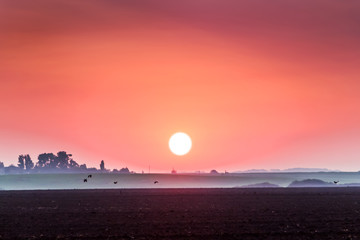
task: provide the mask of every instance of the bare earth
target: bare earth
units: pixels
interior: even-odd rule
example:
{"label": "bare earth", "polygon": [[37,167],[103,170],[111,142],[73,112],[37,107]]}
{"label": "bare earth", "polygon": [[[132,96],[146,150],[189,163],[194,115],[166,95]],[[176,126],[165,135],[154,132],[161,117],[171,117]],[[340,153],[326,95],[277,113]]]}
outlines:
{"label": "bare earth", "polygon": [[32,191],[0,191],[0,239],[185,239],[323,239],[360,239],[360,188],[304,188],[298,189],[186,189],[90,190],[54,190]]}

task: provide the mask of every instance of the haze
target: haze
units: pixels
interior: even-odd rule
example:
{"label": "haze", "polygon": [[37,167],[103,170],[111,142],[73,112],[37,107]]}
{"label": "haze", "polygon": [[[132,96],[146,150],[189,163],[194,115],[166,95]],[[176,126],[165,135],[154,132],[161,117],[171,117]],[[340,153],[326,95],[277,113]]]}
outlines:
{"label": "haze", "polygon": [[[96,167],[103,158],[110,169],[126,166],[135,171],[147,170],[150,164],[153,171],[168,172],[173,168],[179,171],[263,169],[301,167],[320,167],[352,171],[360,170],[360,67],[360,1],[298,1],[197,1],[72,1],[21,1],[1,0],[0,5],[0,160],[7,164],[16,164],[18,154],[30,154],[35,161],[39,153],[65,151],[73,154],[75,161]],[[180,157],[172,154],[168,147],[168,139],[174,132],[187,132],[194,143],[189,154]]]}

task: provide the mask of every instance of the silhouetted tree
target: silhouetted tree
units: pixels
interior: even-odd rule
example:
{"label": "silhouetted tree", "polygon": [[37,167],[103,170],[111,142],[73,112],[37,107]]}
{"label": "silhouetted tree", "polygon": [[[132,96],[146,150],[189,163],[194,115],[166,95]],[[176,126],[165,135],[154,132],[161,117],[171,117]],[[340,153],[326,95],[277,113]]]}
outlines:
{"label": "silhouetted tree", "polygon": [[212,170],[211,169],[210,174],[218,174],[218,171],[216,170]]}
{"label": "silhouetted tree", "polygon": [[59,164],[58,159],[56,155],[52,153],[48,153],[47,155],[48,159],[48,164],[46,165],[50,168],[57,168]]}
{"label": "silhouetted tree", "polygon": [[25,160],[25,164],[26,170],[29,170],[33,168],[34,166],[33,160],[32,162],[30,155],[29,157],[29,154],[28,154],[24,156]]}
{"label": "silhouetted tree", "polygon": [[44,153],[39,155],[38,157],[38,161],[36,165],[37,168],[50,168],[52,169],[57,168],[64,169],[74,166],[78,166],[78,165],[75,161],[71,162],[71,166],[69,164],[72,159],[71,158],[72,154],[68,154],[64,151],[59,151],[56,156],[52,153]]}
{"label": "silhouetted tree", "polygon": [[41,168],[46,166],[47,160],[48,160],[47,155],[46,153],[42,153],[44,154],[39,154],[38,158],[38,162],[36,163],[36,167],[37,167]]}
{"label": "silhouetted tree", "polygon": [[79,168],[79,164],[75,161],[72,159],[70,159],[69,166],[71,168]]}
{"label": "silhouetted tree", "polygon": [[[32,160],[29,154],[23,155],[19,155],[18,162],[17,166],[12,165],[7,167],[4,166],[4,163],[0,162],[0,169],[2,169],[2,172],[8,173],[13,172],[19,173],[23,173],[26,168],[27,172],[34,168],[34,164],[35,166],[36,172],[39,171],[41,172],[43,170],[48,171],[51,169],[80,169],[84,171],[93,171],[95,172],[99,170],[95,168],[87,168],[86,164],[79,165],[76,161],[72,159],[72,154],[69,154],[65,151],[59,151],[56,156],[52,153],[43,153],[38,155],[38,160],[35,164]],[[100,166],[101,170],[106,171],[105,166],[104,160],[102,160]]]}
{"label": "silhouetted tree", "polygon": [[81,164],[79,168],[82,170],[87,170],[87,168],[86,164],[82,164],[82,166]]}
{"label": "silhouetted tree", "polygon": [[103,172],[105,169],[105,164],[103,159],[100,164],[100,168]]}
{"label": "silhouetted tree", "polygon": [[18,160],[18,168],[23,170],[25,165],[24,164],[24,160],[25,156],[23,155],[19,155]]}
{"label": "silhouetted tree", "polygon": [[68,154],[64,151],[61,151],[57,153],[57,157],[56,158],[58,163],[58,167],[62,169],[64,169],[68,168],[70,159],[71,159],[72,154]]}
{"label": "silhouetted tree", "polygon": [[52,168],[56,168],[58,164],[57,161],[56,156],[52,153],[43,153],[38,156],[38,162],[36,163],[36,167],[39,168],[46,168],[44,167]]}

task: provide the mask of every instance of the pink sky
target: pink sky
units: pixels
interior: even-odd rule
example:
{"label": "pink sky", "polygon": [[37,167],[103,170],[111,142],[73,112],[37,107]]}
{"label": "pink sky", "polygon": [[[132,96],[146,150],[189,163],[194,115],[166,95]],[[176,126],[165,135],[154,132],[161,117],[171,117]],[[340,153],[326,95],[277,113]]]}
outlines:
{"label": "pink sky", "polygon": [[[173,167],[179,171],[190,171],[215,169],[228,171],[256,168],[324,167],[332,169],[360,171],[360,1],[249,1],[133,1],[18,1],[0,0],[0,160],[7,165],[16,163],[18,154],[29,153],[35,161],[39,153],[64,150],[72,154],[77,162],[97,167],[103,158],[108,169],[126,167],[136,171],[147,170],[149,163],[154,171],[169,172]],[[187,132],[193,139],[193,148],[189,154],[181,157],[172,155],[167,145],[169,137],[176,131]]]}

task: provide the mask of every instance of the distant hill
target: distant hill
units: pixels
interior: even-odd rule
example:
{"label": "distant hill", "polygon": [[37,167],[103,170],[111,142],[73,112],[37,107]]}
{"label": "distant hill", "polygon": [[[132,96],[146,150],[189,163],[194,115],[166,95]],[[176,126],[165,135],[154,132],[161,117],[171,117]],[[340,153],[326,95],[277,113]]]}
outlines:
{"label": "distant hill", "polygon": [[262,182],[264,183],[260,183],[245,185],[239,187],[242,188],[277,188],[282,187],[276,184],[274,184],[267,182]]}
{"label": "distant hill", "polygon": [[332,187],[336,186],[335,184],[327,182],[317,179],[305,179],[307,180],[298,181],[294,181],[291,183],[290,183],[288,187]]}
{"label": "distant hill", "polygon": [[333,170],[325,168],[289,168],[287,169],[272,169],[268,170],[264,169],[253,169],[241,171],[237,171],[233,173],[271,173],[276,172],[274,173],[283,172],[342,172],[338,170]]}

